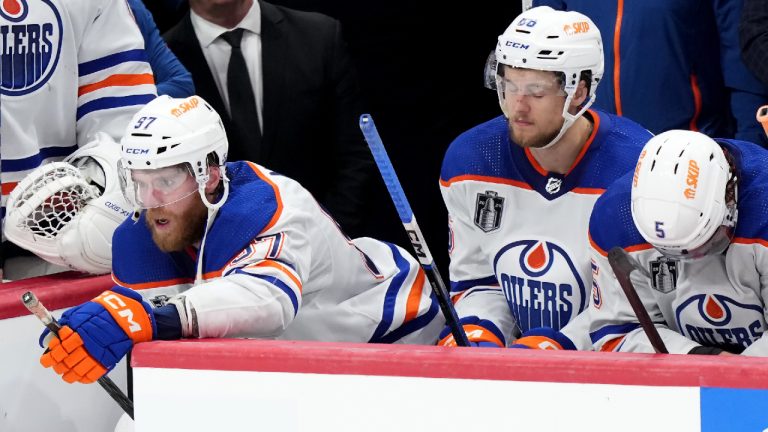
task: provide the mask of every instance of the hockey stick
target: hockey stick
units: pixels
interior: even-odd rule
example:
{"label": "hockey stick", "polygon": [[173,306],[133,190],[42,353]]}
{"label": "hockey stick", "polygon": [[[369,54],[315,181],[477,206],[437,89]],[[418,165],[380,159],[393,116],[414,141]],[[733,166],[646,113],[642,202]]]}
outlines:
{"label": "hockey stick", "polygon": [[650,318],[630,279],[631,271],[638,270],[645,276],[650,277],[650,274],[633,258],[623,249],[617,246],[611,249],[608,254],[608,261],[618,281],[649,340],[654,349],[658,353],[669,353],[656,328]]}
{"label": "hockey stick", "polygon": [[360,128],[367,142],[388,191],[421,266],[425,270],[440,307],[457,345],[462,346],[469,346],[469,342],[463,329],[459,324],[458,316],[450,300],[448,292],[421,232],[415,217],[399,181],[376,128],[372,118],[369,114],[363,114],[360,118]]}
{"label": "hockey stick", "polygon": [[[22,295],[21,301],[29,311],[40,319],[45,326],[57,337],[59,336],[60,325],[52,315],[36,297],[32,292],[28,291]],[[101,386],[133,420],[134,412],[133,403],[122,391],[108,376],[105,375],[97,380]]]}

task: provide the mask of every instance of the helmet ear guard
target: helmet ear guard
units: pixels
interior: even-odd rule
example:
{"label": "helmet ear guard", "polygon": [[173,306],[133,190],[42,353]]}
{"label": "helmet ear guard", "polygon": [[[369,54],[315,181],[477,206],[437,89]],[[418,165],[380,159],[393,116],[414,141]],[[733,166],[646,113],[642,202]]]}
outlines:
{"label": "helmet ear guard", "polygon": [[728,246],[738,219],[737,202],[737,178],[726,153],[715,141],[701,133],[674,129],[655,136],[644,147],[637,163],[631,191],[631,209],[634,222],[642,237],[665,255],[679,259],[691,259],[710,254],[721,253]]}

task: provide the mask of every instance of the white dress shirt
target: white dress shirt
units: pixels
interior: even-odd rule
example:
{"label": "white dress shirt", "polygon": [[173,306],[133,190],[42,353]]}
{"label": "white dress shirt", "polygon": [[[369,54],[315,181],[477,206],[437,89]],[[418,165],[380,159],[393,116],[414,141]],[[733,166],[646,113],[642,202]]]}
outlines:
{"label": "white dress shirt", "polygon": [[237,28],[245,29],[241,43],[241,48],[249,74],[257,107],[259,122],[263,126],[263,94],[261,40],[261,15],[259,3],[255,0],[251,8],[241,22],[233,28],[228,29],[206,20],[198,15],[194,11],[190,11],[191,21],[205,58],[228,113],[230,113],[229,96],[227,90],[227,71],[231,53],[231,46],[220,36],[224,33]]}

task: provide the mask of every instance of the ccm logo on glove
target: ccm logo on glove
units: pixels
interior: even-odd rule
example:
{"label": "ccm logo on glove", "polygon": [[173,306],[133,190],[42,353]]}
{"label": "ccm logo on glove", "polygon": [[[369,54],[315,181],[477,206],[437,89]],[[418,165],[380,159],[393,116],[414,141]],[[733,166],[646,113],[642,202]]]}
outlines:
{"label": "ccm logo on glove", "polygon": [[152,326],[149,317],[145,311],[143,305],[135,300],[125,296],[118,294],[113,291],[105,291],[93,300],[93,301],[102,305],[110,314],[117,323],[130,338],[135,341],[139,341],[152,340]]}

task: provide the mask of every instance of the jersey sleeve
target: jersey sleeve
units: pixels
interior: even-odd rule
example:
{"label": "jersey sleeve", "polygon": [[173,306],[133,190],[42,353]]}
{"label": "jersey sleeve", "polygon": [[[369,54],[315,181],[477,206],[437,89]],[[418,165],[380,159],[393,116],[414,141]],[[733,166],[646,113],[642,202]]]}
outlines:
{"label": "jersey sleeve", "polygon": [[289,224],[280,224],[255,238],[224,267],[221,276],[191,288],[183,294],[190,328],[198,330],[191,333],[202,338],[227,337],[257,337],[266,338],[279,336],[294,319],[302,303],[302,284],[308,274],[311,260],[308,236],[304,234],[303,225],[294,222],[293,227],[289,229]]}
{"label": "jersey sleeve", "polygon": [[96,131],[104,131],[117,140],[124,134],[125,128],[133,114],[142,106],[156,97],[156,90],[153,75],[147,60],[142,36],[125,0],[105,0],[91,6],[88,15],[74,18],[85,21],[79,23],[82,27],[78,52],[78,68],[77,137],[78,144],[83,145]]}
{"label": "jersey sleeve", "polygon": [[[760,296],[762,300],[763,308],[763,315],[768,323],[768,310],[765,309],[768,304],[768,247],[760,243],[755,243],[750,246],[753,248],[755,256],[755,265],[759,275],[759,282]],[[764,333],[760,338],[744,350],[741,354],[752,356],[768,356],[768,338]]]}
{"label": "jersey sleeve", "polygon": [[[468,204],[471,200],[465,187],[460,183],[451,183],[447,181],[441,181],[441,190],[449,214],[450,240],[449,250],[450,258],[449,272],[451,297],[461,324],[471,342],[490,342],[503,347],[509,344],[507,337],[511,335],[520,336],[515,332],[516,326],[503,293],[493,272],[489,259],[482,250],[483,232],[473,226],[471,209]],[[448,328],[440,334],[440,345],[451,345],[455,344]]]}

